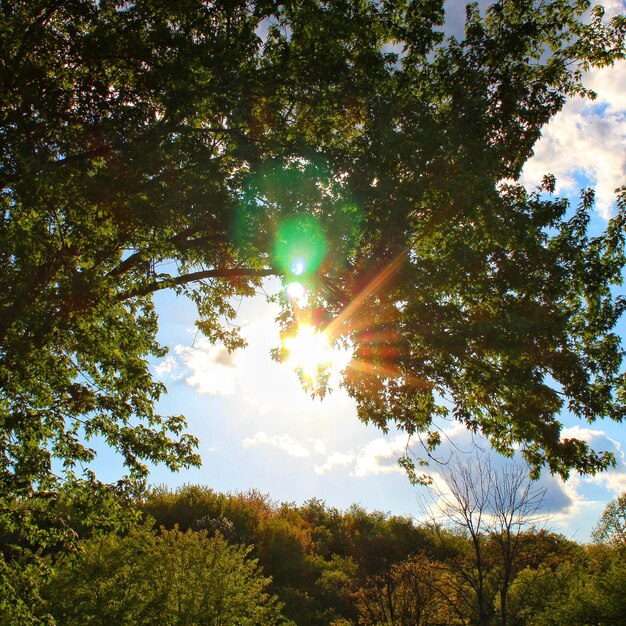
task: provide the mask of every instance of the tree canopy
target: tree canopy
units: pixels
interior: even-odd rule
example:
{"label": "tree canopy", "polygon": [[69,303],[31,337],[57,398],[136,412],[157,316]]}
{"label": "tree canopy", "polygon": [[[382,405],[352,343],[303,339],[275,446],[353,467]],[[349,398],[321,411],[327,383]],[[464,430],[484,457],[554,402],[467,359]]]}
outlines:
{"label": "tree canopy", "polygon": [[157,536],[145,528],[123,538],[108,534],[83,543],[80,553],[67,556],[56,564],[55,571],[44,592],[57,624],[71,625],[94,624],[172,625],[183,624],[239,624],[247,626],[290,624],[280,613],[281,605],[265,591],[270,579],[263,577],[255,560],[249,559],[250,548],[230,545],[219,535],[208,537],[206,531],[181,533],[177,530],[163,531]]}
{"label": "tree canopy", "polygon": [[618,213],[601,236],[590,237],[587,228],[594,195],[587,191],[572,216],[567,201],[553,197],[554,177],[531,193],[516,182],[544,126],[571,95],[589,95],[581,83],[582,71],[624,57],[625,17],[605,21],[598,8],[585,20],[586,0],[502,0],[482,14],[469,4],[464,40],[443,37],[443,0],[222,1],[9,0],[0,4],[0,177],[2,212],[0,223],[0,488],[5,502],[54,489],[59,471],[74,473],[95,456],[88,442],[99,437],[122,455],[132,477],[146,476],[146,462],[163,462],[173,469],[200,462],[182,416],[160,416],[154,407],[165,387],[150,374],[148,359],[165,353],[156,341],[157,321],[152,294],[170,288],[197,302],[199,330],[233,350],[243,342],[228,324],[234,316],[232,297],[251,295],[265,276],[298,277],[308,287],[308,305],[301,310],[285,297],[280,322],[286,333],[306,315],[334,340],[351,343],[355,353],[342,382],[357,404],[359,417],[384,429],[395,423],[410,434],[426,433],[428,447],[438,443],[432,420],[444,414],[487,436],[495,449],[509,454],[517,445],[535,470],[596,472],[612,464],[611,454],[593,452],[583,440],[561,438],[560,412],[566,409],[584,421],[624,417],[622,350],[614,328],[625,305],[613,292],[622,277],[625,193],[618,195]]}
{"label": "tree canopy", "polygon": [[[505,479],[492,505],[484,494],[480,503],[468,501],[469,492],[455,494],[474,512],[469,518],[443,516],[443,525],[419,524],[415,519],[368,511],[357,505],[341,511],[315,498],[299,506],[276,502],[258,492],[222,494],[200,485],[188,485],[175,491],[159,488],[143,495],[140,505],[144,513],[156,520],[155,526],[141,527],[123,537],[108,532],[78,543],[76,553],[63,555],[52,562],[52,576],[41,590],[45,602],[38,614],[51,613],[60,624],[109,623],[233,623],[270,624],[281,604],[283,615],[299,626],[432,626],[436,624],[486,624],[490,626],[556,624],[622,624],[626,567],[623,546],[579,545],[561,535],[538,529],[519,507],[523,500],[516,491],[521,481],[534,488],[526,472],[517,471],[500,473]],[[485,523],[488,512],[500,511],[501,521]],[[8,620],[0,609],[5,624],[28,624],[26,619]],[[484,575],[481,594],[477,594],[476,581]],[[218,608],[223,610],[221,622],[215,618]],[[507,503],[500,496],[506,492],[511,497]],[[501,586],[506,581],[504,606]]]}
{"label": "tree canopy", "polygon": [[626,492],[625,492],[607,504],[602,513],[592,534],[594,541],[600,543],[609,543],[626,545]]}

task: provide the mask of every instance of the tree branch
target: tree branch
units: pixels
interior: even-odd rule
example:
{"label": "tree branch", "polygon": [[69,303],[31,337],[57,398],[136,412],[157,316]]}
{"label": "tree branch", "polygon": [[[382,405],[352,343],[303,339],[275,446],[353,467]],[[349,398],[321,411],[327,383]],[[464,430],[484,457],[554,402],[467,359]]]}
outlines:
{"label": "tree branch", "polygon": [[[81,153],[67,156],[67,157],[46,163],[40,169],[47,167],[61,167],[70,163],[96,158],[109,154],[114,149],[110,146],[104,145],[97,148]],[[0,189],[4,189],[11,184],[21,181],[33,171],[27,171],[21,174],[12,174],[0,178]]]}
{"label": "tree branch", "polygon": [[142,297],[160,290],[190,283],[210,278],[222,278],[231,279],[261,277],[265,277],[280,274],[274,269],[261,269],[257,270],[248,268],[223,268],[219,269],[204,270],[149,283],[118,295],[118,301],[124,301],[136,297]]}
{"label": "tree branch", "polygon": [[[196,233],[203,229],[199,226],[185,229],[168,240],[168,243],[176,247],[176,251],[189,250],[211,242],[222,243],[226,241],[225,236],[221,234],[209,234],[193,239],[185,239],[185,237]],[[107,277],[118,277],[134,267],[140,263],[149,259],[151,255],[150,249],[136,251],[125,259],[116,267],[112,269],[107,273]]]}

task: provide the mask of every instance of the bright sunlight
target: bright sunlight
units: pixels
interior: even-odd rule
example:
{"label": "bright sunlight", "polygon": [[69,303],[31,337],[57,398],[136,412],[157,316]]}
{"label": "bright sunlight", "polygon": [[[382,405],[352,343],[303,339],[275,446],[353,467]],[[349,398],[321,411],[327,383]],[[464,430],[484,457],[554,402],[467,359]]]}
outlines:
{"label": "bright sunlight", "polygon": [[330,367],[333,361],[333,351],[326,335],[310,325],[302,325],[295,336],[284,339],[284,346],[288,353],[287,363],[295,369],[300,370],[304,376],[311,379],[315,379],[321,369]]}

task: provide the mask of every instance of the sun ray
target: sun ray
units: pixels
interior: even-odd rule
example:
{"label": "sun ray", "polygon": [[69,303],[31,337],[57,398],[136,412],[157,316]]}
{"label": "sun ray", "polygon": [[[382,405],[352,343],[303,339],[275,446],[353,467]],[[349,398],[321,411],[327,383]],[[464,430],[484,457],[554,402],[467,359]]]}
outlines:
{"label": "sun ray", "polygon": [[328,325],[325,330],[329,337],[335,337],[341,334],[340,329],[343,322],[352,317],[361,309],[367,298],[373,293],[379,290],[387,283],[406,260],[408,250],[406,247],[362,289],[351,301]]}
{"label": "sun ray", "polygon": [[424,389],[428,390],[433,389],[434,385],[431,381],[402,372],[396,367],[387,366],[380,363],[376,363],[356,358],[350,361],[349,367],[353,370],[385,378],[395,378],[402,377],[405,383],[419,389]]}
{"label": "sun ray", "polygon": [[[308,385],[317,386],[322,378],[332,370],[339,370],[348,365],[356,371],[366,372],[385,378],[403,377],[406,382],[420,388],[431,388],[432,384],[416,377],[408,377],[391,363],[400,356],[402,349],[394,339],[393,333],[373,329],[372,321],[358,316],[368,297],[382,289],[392,278],[407,258],[406,248],[384,268],[371,279],[367,284],[339,314],[322,330],[312,321],[313,315],[307,307],[306,289],[297,281],[286,286],[287,296],[292,302],[297,321],[295,334],[286,337],[281,341],[286,355],[285,362],[298,372]],[[353,322],[351,332],[370,331],[367,342],[372,344],[371,355],[351,356],[346,352],[333,348],[333,342],[342,335],[342,326],[349,318]]]}

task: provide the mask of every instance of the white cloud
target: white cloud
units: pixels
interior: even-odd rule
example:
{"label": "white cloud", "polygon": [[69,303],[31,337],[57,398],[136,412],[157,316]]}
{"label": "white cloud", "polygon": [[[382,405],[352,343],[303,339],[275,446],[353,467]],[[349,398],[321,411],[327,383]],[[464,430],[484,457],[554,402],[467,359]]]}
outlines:
{"label": "white cloud", "polygon": [[[574,475],[566,482],[544,470],[535,485],[536,490],[546,490],[538,514],[547,517],[550,526],[584,541],[607,501],[626,489],[626,461],[619,443],[608,436],[604,431],[575,426],[563,430],[563,437],[575,437],[587,441],[595,450],[610,450],[616,455],[617,468],[593,477]],[[320,477],[341,469],[354,479],[366,479],[372,476],[397,474],[401,476],[404,470],[397,464],[397,459],[406,452],[407,434],[376,438],[355,449],[331,450],[322,439],[308,438],[305,443],[290,434],[272,435],[260,430],[254,437],[242,440],[243,446],[247,448],[265,446],[274,448],[290,456],[310,460],[310,469]],[[455,455],[460,461],[471,460],[477,450],[488,456],[493,468],[497,470],[505,467],[513,461],[493,452],[485,438],[469,433],[462,424],[454,423],[442,430],[442,443],[435,453],[441,464],[434,462],[423,471],[433,479],[434,493],[444,494],[447,489],[442,473],[447,463]],[[522,463],[520,452],[516,452],[514,462]]]}
{"label": "white cloud", "polygon": [[378,438],[369,442],[358,451],[356,455],[355,464],[353,475],[357,477],[363,477],[374,475],[401,472],[405,471],[398,465],[397,460],[405,451],[407,444],[407,435],[399,435],[391,439],[383,438]]}
{"label": "white cloud", "polygon": [[[433,491],[442,494],[447,493],[447,487],[443,477],[449,461],[457,460],[463,463],[472,461],[478,453],[486,457],[494,470],[498,471],[503,470],[512,463],[523,464],[520,452],[516,451],[513,460],[503,456],[492,450],[486,438],[470,432],[461,423],[453,423],[447,428],[441,429],[442,444],[434,451],[433,455],[436,460],[431,462],[429,466],[423,469],[423,473],[433,480]],[[538,513],[549,515],[550,519],[560,515],[566,517],[571,514],[572,507],[584,498],[577,492],[575,479],[565,483],[559,478],[552,475],[547,471],[543,471],[536,484],[538,490],[546,490]],[[479,480],[479,473],[475,478]]]}
{"label": "white cloud", "polygon": [[[576,426],[562,429],[562,438],[576,438],[586,441],[595,451],[610,451],[616,456],[616,468],[600,473],[595,476],[583,476],[573,473],[566,482],[544,470],[536,484],[537,489],[546,490],[539,513],[548,515],[548,525],[581,541],[588,540],[588,534],[608,501],[626,490],[626,456],[620,443],[611,437],[603,430]],[[442,445],[437,449],[436,456],[445,462],[451,454],[456,454],[459,459],[470,458],[472,448],[477,447],[487,453],[494,468],[502,468],[512,461],[493,452],[485,439],[477,435],[471,436],[462,425],[456,424],[442,431]],[[446,488],[437,464],[433,464],[425,471],[434,479],[434,492],[445,493]],[[518,452],[513,459],[517,462],[522,462]]]}
{"label": "white cloud", "polygon": [[326,445],[323,440],[317,439],[310,439],[309,441],[313,446],[313,450],[316,454],[321,455],[327,455],[327,449]]}
{"label": "white cloud", "polygon": [[180,361],[186,367],[185,381],[189,386],[194,387],[197,393],[211,395],[230,395],[236,392],[238,379],[236,365],[233,360],[233,356],[224,347],[211,345],[205,338],[201,338],[192,346],[176,345],[174,351]]}
{"label": "white cloud", "polygon": [[156,374],[160,379],[168,378],[175,381],[184,379],[185,383],[194,388],[199,394],[218,395],[227,395],[234,394],[238,388],[239,371],[232,355],[222,346],[211,345],[206,338],[201,337],[190,346],[178,344],[174,348],[174,356],[170,355],[164,360],[153,367]]}
{"label": "white cloud", "polygon": [[397,464],[397,459],[406,449],[407,435],[401,435],[391,438],[377,438],[368,442],[356,451],[350,450],[343,451],[329,450],[324,442],[319,439],[309,439],[309,445],[304,445],[289,434],[275,435],[268,435],[265,431],[260,431],[253,437],[242,440],[243,447],[271,446],[293,457],[306,457],[313,456],[322,457],[322,462],[313,464],[313,471],[319,475],[324,475],[336,469],[350,467],[350,475],[359,478],[364,478],[368,476],[392,473],[401,473],[405,471]]}
{"label": "white cloud", "polygon": [[617,61],[613,68],[607,68],[600,70],[596,69],[587,73],[585,81],[586,86],[596,92],[598,97],[590,106],[599,105],[606,105],[610,112],[623,112],[626,107],[624,100],[624,95],[626,92],[626,61]]}
{"label": "white cloud", "polygon": [[597,4],[601,4],[605,9],[605,17],[608,18],[624,14],[626,10],[626,5],[623,0],[602,0],[599,2],[594,3]]}
{"label": "white cloud", "polygon": [[541,513],[549,514],[550,519],[554,519],[561,515],[571,518],[573,509],[581,504],[584,500],[582,496],[577,489],[576,479],[565,481],[558,476],[543,472],[537,484],[539,489],[544,489],[545,493],[539,511]]}
{"label": "white cloud", "polygon": [[314,465],[314,470],[316,474],[321,475],[328,473],[337,467],[346,467],[352,465],[355,460],[355,455],[351,452],[341,453],[343,452],[335,452],[328,455],[324,463],[320,465]]}
{"label": "white cloud", "polygon": [[290,456],[297,457],[308,457],[311,453],[309,449],[304,446],[288,434],[270,436],[265,431],[260,431],[252,438],[243,439],[242,443],[244,447],[252,447],[265,446],[274,447],[284,452]]}
{"label": "white cloud", "polygon": [[557,177],[557,193],[577,192],[579,185],[575,178],[577,174],[582,174],[590,180],[596,191],[596,209],[607,219],[610,215],[612,206],[615,200],[615,189],[626,183],[626,97],[626,61],[618,61],[613,68],[594,69],[586,74],[585,84],[597,92],[599,98],[595,101],[576,99],[568,101],[563,108],[543,130],[541,138],[535,147],[535,155],[525,166],[521,182],[529,186],[536,186],[548,172]]}
{"label": "white cloud", "polygon": [[598,484],[602,484],[616,496],[626,492],[626,471],[609,470],[608,472],[588,478],[588,481]]}
{"label": "white cloud", "polygon": [[603,487],[616,496],[626,491],[626,456],[620,442],[608,436],[604,431],[577,426],[563,430],[563,436],[581,439],[588,443],[594,450],[611,452],[615,456],[616,466],[604,472],[591,476],[578,477],[578,482],[584,484],[591,484]]}
{"label": "white cloud", "polygon": [[163,378],[174,371],[178,364],[175,358],[170,355],[164,360],[155,366],[154,365],[154,369],[156,373],[159,378]]}

